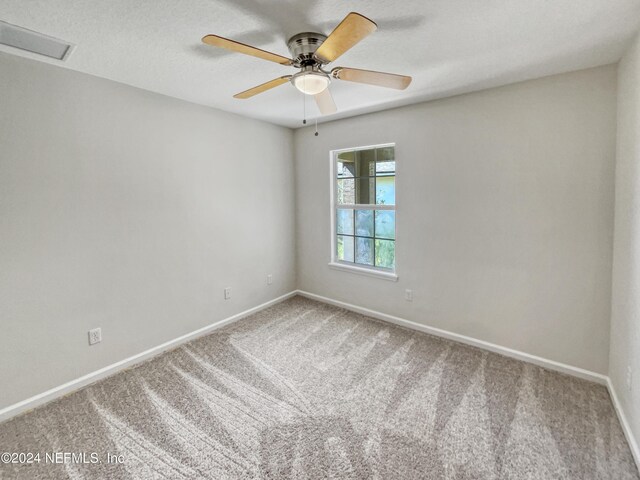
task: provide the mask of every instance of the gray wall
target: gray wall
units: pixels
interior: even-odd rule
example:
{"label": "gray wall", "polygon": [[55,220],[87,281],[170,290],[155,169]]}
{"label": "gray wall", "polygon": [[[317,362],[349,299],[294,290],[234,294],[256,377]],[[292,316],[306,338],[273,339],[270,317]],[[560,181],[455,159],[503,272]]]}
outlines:
{"label": "gray wall", "polygon": [[[296,289],[296,247],[298,288],[606,374],[608,361],[616,105],[616,67],[587,70],[321,125],[319,138],[308,127],[295,132],[48,65],[0,54],[0,386],[1,408]],[[329,150],[396,141],[398,168],[398,283],[329,270]],[[87,346],[87,329],[99,326],[103,328],[103,344]],[[404,288],[414,289],[414,302],[403,301]],[[234,298],[223,301],[222,289],[231,285]],[[274,285],[266,286],[266,274],[274,274]]]}
{"label": "gray wall", "polygon": [[[295,131],[298,285],[300,289],[604,374],[608,372],[616,107],[616,71],[614,65],[551,77],[320,125],[320,137],[314,137],[311,127]],[[330,269],[329,150],[396,141],[397,169],[397,283]],[[404,301],[403,292],[408,288],[414,290],[414,302]]]}
{"label": "gray wall", "polygon": [[[614,254],[613,269],[610,368],[609,374],[617,395],[636,439],[640,440],[640,35],[620,62],[618,69],[618,99],[615,216]],[[628,366],[632,369],[632,382],[631,389],[627,389],[626,378]]]}
{"label": "gray wall", "polygon": [[[291,130],[205,108],[94,77],[0,53],[0,404],[2,408],[295,289],[292,134]],[[102,326],[103,343],[88,347],[87,330]],[[233,287],[233,299],[223,301],[223,287]],[[266,286],[266,274],[274,274],[274,285]]]}

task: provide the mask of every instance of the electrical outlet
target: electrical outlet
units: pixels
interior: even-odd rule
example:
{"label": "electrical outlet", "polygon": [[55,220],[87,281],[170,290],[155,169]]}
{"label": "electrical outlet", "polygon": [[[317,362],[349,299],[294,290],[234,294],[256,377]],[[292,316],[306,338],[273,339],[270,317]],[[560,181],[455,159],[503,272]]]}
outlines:
{"label": "electrical outlet", "polygon": [[89,330],[88,335],[89,341],[89,345],[93,345],[101,342],[102,341],[101,328],[97,328]]}
{"label": "electrical outlet", "polygon": [[413,299],[413,292],[411,289],[407,289],[405,290],[405,294],[404,296],[406,301],[410,301],[410,303]]}
{"label": "electrical outlet", "polygon": [[628,391],[631,391],[632,383],[632,371],[631,366],[627,366],[626,379],[626,387]]}
{"label": "electrical outlet", "polygon": [[224,289],[224,299],[227,300],[231,298],[231,287],[228,287]]}
{"label": "electrical outlet", "polygon": [[268,274],[267,277],[267,284],[270,285],[273,283],[273,276],[272,274]]}

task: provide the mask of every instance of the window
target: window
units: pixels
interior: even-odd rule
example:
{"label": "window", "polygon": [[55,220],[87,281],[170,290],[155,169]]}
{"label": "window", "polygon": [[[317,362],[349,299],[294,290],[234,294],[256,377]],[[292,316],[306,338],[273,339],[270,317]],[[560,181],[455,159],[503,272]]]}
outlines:
{"label": "window", "polygon": [[332,259],[331,266],[395,280],[396,215],[395,186],[395,149],[393,144],[378,146],[332,151],[332,180],[333,188],[332,211]]}

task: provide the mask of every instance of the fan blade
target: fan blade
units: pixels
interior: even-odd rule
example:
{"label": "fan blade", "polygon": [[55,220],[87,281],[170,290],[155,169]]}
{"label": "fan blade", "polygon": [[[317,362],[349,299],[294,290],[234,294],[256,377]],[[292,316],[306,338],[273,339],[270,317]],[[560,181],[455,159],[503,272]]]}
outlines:
{"label": "fan blade", "polygon": [[334,61],[352,47],[377,29],[377,25],[369,19],[355,12],[350,12],[342,21],[315,52],[314,56],[326,64]]}
{"label": "fan blade", "polygon": [[215,35],[208,35],[202,38],[203,43],[210,45],[253,56],[284,65],[290,65],[293,63],[291,59],[254,47],[222,37]]}
{"label": "fan blade", "polygon": [[328,88],[327,88],[318,94],[314,95],[315,100],[318,107],[322,115],[326,115],[331,114],[336,112],[337,110],[334,100]]}
{"label": "fan blade", "polygon": [[332,77],[342,80],[373,85],[402,90],[406,89],[412,81],[412,77],[388,73],[365,70],[350,68],[337,67],[331,70]]}
{"label": "fan blade", "polygon": [[235,95],[234,94],[234,98],[241,99],[246,99],[258,94],[266,91],[288,82],[292,75],[286,75],[267,82],[242,92]]}

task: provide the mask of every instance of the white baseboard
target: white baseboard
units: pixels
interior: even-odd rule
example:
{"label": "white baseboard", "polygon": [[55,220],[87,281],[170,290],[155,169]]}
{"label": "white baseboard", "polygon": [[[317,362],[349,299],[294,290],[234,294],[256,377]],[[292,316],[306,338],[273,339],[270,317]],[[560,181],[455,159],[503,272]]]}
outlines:
{"label": "white baseboard", "polygon": [[67,395],[97,381],[147,360],[164,352],[175,348],[187,342],[207,334],[215,330],[253,314],[296,295],[298,291],[293,291],[257,306],[234,315],[174,339],[135,355],[115,363],[49,390],[9,406],[0,410],[0,422],[1,422],[63,396]]}
{"label": "white baseboard", "polygon": [[598,383],[606,386],[609,378],[605,375],[540,357],[488,342],[445,330],[421,324],[394,316],[332,299],[298,289],[297,294],[318,301],[336,306],[374,318],[401,326],[483,349],[540,366],[549,369]]}
{"label": "white baseboard", "polygon": [[637,466],[640,471],[640,448],[636,440],[620,403],[613,384],[609,378],[607,378],[607,387],[613,404],[624,433]]}

